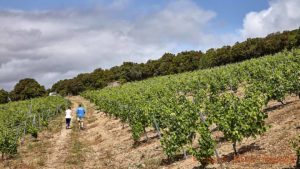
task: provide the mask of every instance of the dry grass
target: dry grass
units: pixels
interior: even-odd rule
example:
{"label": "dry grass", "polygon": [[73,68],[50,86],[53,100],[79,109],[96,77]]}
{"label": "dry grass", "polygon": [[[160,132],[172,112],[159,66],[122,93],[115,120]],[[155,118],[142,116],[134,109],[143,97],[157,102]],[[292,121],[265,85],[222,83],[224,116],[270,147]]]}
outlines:
{"label": "dry grass", "polygon": [[[100,113],[93,109],[93,106],[85,100],[80,98],[75,98],[88,107],[89,112],[86,121],[86,130],[80,131],[76,123],[72,129],[70,146],[68,150],[69,152],[64,165],[68,165],[69,168],[86,168],[119,169],[127,168],[136,169],[140,168],[151,169],[157,168],[172,169],[194,169],[199,168],[199,163],[189,155],[186,160],[183,159],[166,164],[162,163],[166,157],[163,153],[158,139],[155,132],[148,130],[149,141],[145,142],[145,137],[143,137],[138,145],[134,147],[129,126],[123,129],[123,125],[119,120],[110,118],[103,113]],[[223,160],[225,168],[241,169],[239,168],[251,169],[255,168],[262,169],[275,169],[292,168],[295,162],[295,158],[294,153],[289,144],[290,140],[299,134],[300,118],[300,101],[295,97],[287,97],[285,106],[277,102],[270,102],[265,110],[269,117],[265,122],[271,126],[266,133],[256,138],[251,138],[245,139],[236,146],[240,154],[237,158],[232,155],[232,144],[221,139],[218,145],[218,151]],[[9,161],[4,165],[17,168],[21,166],[26,169],[43,168],[45,155],[47,151],[43,147],[49,147],[48,142],[53,135],[51,132],[45,132],[37,142],[31,142],[25,141],[26,145],[21,148],[25,151],[21,151],[20,156],[13,160]],[[219,164],[215,163],[207,168],[219,168]],[[215,131],[216,137],[222,137],[221,133]],[[58,121],[55,125],[62,126]],[[52,132],[58,131],[54,127]]]}
{"label": "dry grass", "polygon": [[73,166],[74,169],[74,167],[78,168],[82,168],[83,163],[86,161],[85,157],[85,153],[86,151],[85,146],[80,139],[81,135],[81,132],[84,132],[80,130],[77,122],[75,121],[74,120],[73,124],[71,136],[71,141],[68,155],[65,162],[70,165],[69,167]]}
{"label": "dry grass", "polygon": [[19,146],[18,152],[19,152],[17,156],[15,158],[7,160],[3,162],[0,162],[0,168],[17,169],[35,169],[44,168],[49,155],[47,150],[51,149],[52,145],[52,140],[53,136],[61,131],[62,125],[64,125],[62,120],[64,115],[62,114],[52,120],[49,124],[49,126],[39,133],[37,139],[33,139],[30,135],[26,135],[23,139],[23,143]]}
{"label": "dry grass", "polygon": [[99,124],[95,123],[90,125],[87,127],[87,129],[91,129],[97,127],[98,125]]}
{"label": "dry grass", "polygon": [[[99,156],[98,162],[85,161],[85,166],[96,164],[105,168],[163,168],[185,169],[200,168],[199,163],[189,155],[188,159],[178,161],[168,164],[162,164],[163,159],[167,159],[161,150],[158,138],[151,139],[147,142],[144,142],[142,138],[139,146],[133,147],[133,142],[131,137],[130,128],[122,129],[122,123],[118,120],[108,117],[103,113],[95,113],[94,116],[98,119],[91,124],[91,129],[87,132],[89,143],[87,146],[90,146],[93,151],[87,153],[91,156]],[[237,145],[240,153],[239,158],[233,158],[223,163],[226,168],[284,168],[293,167],[293,152],[287,142],[300,132],[295,128],[300,125],[300,102],[294,97],[288,98],[285,102],[290,104],[279,106],[277,105],[281,103],[270,103],[266,109],[266,113],[270,115],[266,122],[266,123],[272,127],[264,134],[255,139],[253,138],[246,139]],[[232,153],[232,147],[231,143],[225,141],[219,142],[218,150],[222,158],[229,157]],[[219,164],[214,164],[209,166],[209,168],[219,168]],[[100,137],[101,139],[98,143],[96,140]],[[148,136],[151,137],[151,130]],[[223,135],[219,133],[220,138]],[[259,156],[262,161],[259,161]]]}
{"label": "dry grass", "polygon": [[97,121],[97,118],[94,116],[92,116],[88,118],[87,121],[88,124],[95,123],[93,122]]}

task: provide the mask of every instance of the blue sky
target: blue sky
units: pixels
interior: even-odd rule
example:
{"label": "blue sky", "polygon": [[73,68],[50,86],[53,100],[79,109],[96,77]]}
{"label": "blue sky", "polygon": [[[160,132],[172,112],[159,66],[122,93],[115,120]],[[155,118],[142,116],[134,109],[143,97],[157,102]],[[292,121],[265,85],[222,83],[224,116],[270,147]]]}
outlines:
{"label": "blue sky", "polygon": [[166,52],[176,53],[188,50],[200,50],[205,51],[210,48],[222,47],[224,45],[231,45],[238,41],[253,37],[263,37],[273,32],[296,29],[300,26],[300,0],[294,0],[170,0],[36,0],[0,0],[0,87],[10,91],[20,79],[29,77],[34,78],[47,87],[59,80],[73,77],[80,73],[90,72],[97,68],[108,68],[121,64],[126,61],[139,62],[145,62],[150,59],[156,59],[160,57]]}
{"label": "blue sky", "polygon": [[[200,0],[198,1],[194,1],[200,6],[205,9],[209,9],[216,12],[217,16],[215,20],[215,27],[214,31],[221,32],[219,33],[229,32],[242,27],[243,21],[243,19],[247,13],[254,11],[259,11],[267,8],[268,6],[268,1],[266,0],[226,0],[222,1],[223,3],[219,0]],[[216,26],[221,25],[222,30],[221,28]]]}
{"label": "blue sky", "polygon": [[[223,3],[219,0],[192,0],[201,8],[211,10],[216,12],[217,16],[214,21],[212,25],[213,31],[221,33],[228,32],[238,28],[241,28],[243,23],[243,19],[248,12],[255,11],[259,11],[267,8],[269,4],[267,0],[226,0],[222,1]],[[6,9],[14,9],[30,11],[39,10],[60,10],[73,8],[84,9],[88,9],[93,8],[96,6],[101,6],[110,5],[112,1],[102,0],[40,0],[0,0],[0,8],[5,10]],[[154,12],[159,9],[167,5],[170,0],[150,0],[128,1],[125,0],[121,3],[127,3],[127,7],[125,11],[128,19],[133,18],[141,13],[149,13]]]}

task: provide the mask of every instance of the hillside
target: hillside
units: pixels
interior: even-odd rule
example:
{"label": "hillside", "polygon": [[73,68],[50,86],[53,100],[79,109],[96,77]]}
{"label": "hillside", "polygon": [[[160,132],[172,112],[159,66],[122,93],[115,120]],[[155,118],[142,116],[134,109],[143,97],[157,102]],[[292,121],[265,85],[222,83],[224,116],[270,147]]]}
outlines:
{"label": "hillside", "polygon": [[[86,120],[87,124],[86,130],[81,132],[76,130],[76,123],[73,123],[73,130],[64,130],[63,118],[57,119],[56,125],[60,126],[54,134],[48,131],[43,132],[37,143],[27,140],[25,145],[21,147],[21,152],[17,159],[12,159],[7,161],[1,162],[0,168],[20,168],[24,169],[47,168],[97,168],[101,169],[138,168],[157,169],[155,168],[174,169],[179,168],[192,169],[200,164],[189,155],[186,159],[180,158],[176,161],[172,163],[168,163],[160,145],[159,140],[155,135],[155,131],[149,130],[147,133],[151,140],[147,142],[142,141],[140,145],[133,147],[133,142],[128,125],[124,126],[119,120],[108,117],[105,113],[97,111],[92,104],[80,97],[71,97],[74,109],[78,103],[83,103],[88,110],[88,115]],[[221,142],[218,147],[218,151],[224,160],[223,164],[225,168],[240,168],[251,169],[255,168],[262,169],[268,168],[272,169],[293,168],[296,159],[294,154],[288,143],[290,139],[294,137],[299,133],[300,119],[300,102],[298,98],[294,97],[287,97],[285,101],[288,104],[282,105],[277,102],[271,102],[264,111],[270,115],[266,123],[271,126],[265,134],[254,139],[247,139],[238,144],[238,150],[240,154],[238,158],[232,158],[232,152],[230,143],[226,142]],[[218,164],[213,164],[208,168],[220,168]],[[219,134],[215,132],[215,137]],[[143,136],[142,140],[147,139]]]}
{"label": "hillside", "polygon": [[144,80],[148,78],[166,75],[182,73],[202,69],[211,68],[217,66],[244,61],[249,59],[261,57],[265,55],[274,54],[284,50],[290,50],[293,48],[298,48],[300,44],[300,29],[295,29],[297,30],[278,32],[270,34],[264,38],[250,38],[243,42],[237,42],[232,46],[224,46],[221,48],[212,48],[206,51],[205,53],[200,51],[184,51],[177,54],[165,53],[159,60],[150,60],[145,63],[124,62],[121,66],[116,66],[106,70],[99,68],[90,73],[86,73],[80,74],[74,78],[70,79],[60,80],[52,86],[51,91],[55,91],[63,95],[67,95],[69,94],[76,95],[85,90],[98,89],[105,88],[110,82],[118,81],[121,83]]}
{"label": "hillside", "polygon": [[[233,153],[237,155],[236,144],[248,138],[254,137],[254,138],[266,133],[268,126],[265,121],[269,116],[264,110],[273,100],[284,104],[285,97],[289,95],[299,95],[299,49],[292,52],[283,52],[275,55],[243,62],[243,63],[229,65],[216,68],[177,75],[155,78],[139,82],[131,83],[118,87],[105,89],[97,91],[88,91],[81,95],[89,99],[101,110],[105,112],[110,116],[120,119],[124,123],[128,123],[130,127],[134,144],[138,144],[146,133],[147,129],[151,128],[156,131],[161,143],[164,153],[171,161],[175,159],[183,152],[187,152],[195,157],[204,166],[211,163],[211,158],[214,154],[216,146],[218,146],[221,140],[229,141],[232,143]],[[212,137],[215,132],[220,134],[219,138]]]}
{"label": "hillside", "polygon": [[300,169],[300,0],[231,0],[227,1],[183,0],[62,0],[58,1],[48,0],[8,0],[0,1],[0,169]]}
{"label": "hillside", "polygon": [[[38,138],[25,137],[18,149],[18,156],[6,156],[1,163],[1,168],[175,168],[185,168],[190,169],[200,168],[207,165],[207,168],[220,168],[221,164],[225,168],[291,168],[295,165],[296,155],[289,142],[299,135],[300,116],[299,85],[300,50],[294,50],[290,52],[283,52],[258,59],[254,59],[241,63],[176,75],[159,77],[111,88],[107,88],[97,91],[88,91],[82,94],[91,101],[78,96],[66,98],[72,102],[73,111],[81,103],[86,107],[87,113],[85,121],[85,130],[79,130],[73,115],[72,130],[65,130],[63,114],[53,119],[45,131],[38,134]],[[37,104],[37,115],[43,113]],[[219,161],[214,154],[214,150],[218,151]]]}

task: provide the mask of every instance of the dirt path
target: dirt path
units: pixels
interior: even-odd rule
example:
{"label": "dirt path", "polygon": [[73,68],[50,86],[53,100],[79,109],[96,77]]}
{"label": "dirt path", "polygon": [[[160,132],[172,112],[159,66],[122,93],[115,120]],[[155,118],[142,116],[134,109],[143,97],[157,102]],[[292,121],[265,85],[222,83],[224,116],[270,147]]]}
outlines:
{"label": "dirt path", "polygon": [[[87,117],[85,121],[86,128],[87,129],[80,133],[80,140],[85,146],[86,152],[85,150],[84,162],[81,168],[94,169],[111,169],[134,168],[139,168],[145,165],[140,160],[145,161],[150,160],[155,163],[155,167],[152,168],[157,168],[157,164],[159,164],[162,154],[160,150],[160,146],[158,141],[155,137],[147,143],[137,147],[133,147],[133,141],[131,135],[130,128],[126,124],[124,125],[117,119],[110,118],[102,112],[97,111],[92,103],[80,97],[76,97],[76,101],[83,103],[87,110]],[[150,137],[156,134],[149,130],[148,137]],[[69,100],[73,101],[73,98]]]}
{"label": "dirt path", "polygon": [[[65,123],[63,122],[62,121],[62,126],[60,132],[54,135],[50,142],[51,142],[51,147],[52,148],[48,149],[48,155],[46,163],[44,168],[48,169],[52,169],[65,168],[65,164],[66,158],[68,155],[69,149],[70,149],[69,145],[70,141],[70,137],[72,130],[70,129],[66,129]],[[72,120],[74,120],[76,116],[75,113],[76,108],[78,104],[77,105],[76,99],[72,100]],[[73,127],[71,123],[71,128]]]}
{"label": "dirt path", "polygon": [[[68,98],[72,103],[72,109],[75,110],[80,102],[83,104],[87,111],[86,117],[84,122],[85,126],[85,130],[79,130],[74,122],[71,130],[66,130],[63,116],[57,118],[57,122],[53,121],[50,123],[57,127],[56,132],[46,131],[42,132],[38,142],[27,141],[27,145],[22,146],[19,159],[9,161],[5,164],[3,163],[4,168],[41,169],[39,168],[52,169],[121,169],[191,169],[199,167],[199,163],[189,154],[187,159],[179,158],[178,161],[168,162],[162,150],[159,139],[153,129],[147,129],[147,134],[150,140],[146,141],[145,135],[141,137],[139,144],[135,146],[131,134],[131,130],[128,124],[123,124],[117,119],[111,118],[104,113],[97,110],[95,106],[83,98],[78,96]],[[275,101],[267,111],[269,116],[266,122],[270,127],[267,132],[256,138],[252,138],[244,139],[238,146],[240,155],[236,158],[232,156],[232,147],[230,142],[220,142],[218,145],[218,151],[223,160],[225,168],[231,168],[238,169],[242,168],[251,169],[256,168],[261,169],[270,168],[275,169],[292,168],[295,162],[294,152],[290,149],[289,141],[294,137],[299,134],[300,118],[300,99],[291,98],[289,102],[285,105],[281,105]],[[219,168],[219,164],[215,164],[208,166],[211,168]],[[73,123],[75,118],[75,114],[73,114]]]}
{"label": "dirt path", "polygon": [[103,169],[108,168],[114,168],[111,162],[110,158],[114,150],[113,148],[115,144],[119,141],[119,138],[113,133],[109,130],[105,124],[111,119],[103,116],[103,114],[98,112],[90,102],[80,97],[75,98],[86,107],[87,111],[87,115],[85,120],[85,124],[86,130],[81,133],[81,141],[87,146],[89,151],[85,153],[87,161],[83,164],[83,168],[99,168]]}
{"label": "dirt path", "polygon": [[[145,136],[140,139],[141,144],[137,146],[133,146],[133,141],[131,135],[130,127],[125,124],[125,128],[118,119],[109,118],[105,113],[97,111],[91,103],[83,98],[77,97],[88,109],[89,114],[85,124],[87,128],[82,134],[81,139],[86,145],[88,150],[85,154],[86,161],[83,164],[83,168],[115,169],[126,168],[134,169],[135,168],[159,168],[163,169],[172,168],[182,168],[191,169],[200,165],[190,155],[186,161],[182,159],[176,162],[169,164],[164,164],[166,157],[163,153],[159,140],[155,136],[155,132],[148,130],[149,141],[145,142]],[[256,139],[246,139],[239,145],[239,149],[242,153],[239,158],[229,161],[224,164],[226,167],[233,168],[289,168],[294,164],[295,158],[291,149],[288,143],[299,132],[296,128],[300,123],[300,100],[292,98],[289,104],[282,106],[270,106],[275,108],[269,110],[269,117],[266,122],[272,126],[266,133]],[[219,151],[222,156],[226,156],[232,152],[230,142],[219,143]],[[215,164],[210,167],[220,168],[218,164]],[[242,152],[246,147],[245,153]]]}

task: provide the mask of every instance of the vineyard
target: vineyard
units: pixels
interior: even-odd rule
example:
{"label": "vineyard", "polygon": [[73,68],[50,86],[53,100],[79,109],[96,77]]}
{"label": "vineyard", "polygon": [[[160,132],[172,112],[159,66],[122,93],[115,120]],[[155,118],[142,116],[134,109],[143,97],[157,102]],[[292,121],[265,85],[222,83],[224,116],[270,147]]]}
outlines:
{"label": "vineyard", "polygon": [[228,65],[216,68],[180,74],[154,78],[140,82],[128,83],[119,87],[107,88],[97,91],[86,91],[82,95],[93,102],[101,110],[111,116],[118,118],[124,123],[128,123],[131,128],[133,138],[137,143],[146,131],[146,129],[152,127],[157,133],[164,151],[167,156],[172,160],[178,153],[191,154],[204,166],[208,165],[211,161],[214,154],[218,155],[216,148],[218,140],[212,136],[212,131],[218,131],[222,133],[225,140],[232,142],[233,152],[237,155],[236,143],[241,141],[245,138],[252,137],[265,133],[268,127],[265,123],[265,120],[268,116],[263,110],[270,101],[274,100],[284,104],[285,97],[289,95],[300,95],[300,85],[299,81],[300,73],[300,50],[294,50],[290,52],[284,52],[258,59],[255,59],[240,63]]}
{"label": "vineyard", "polygon": [[6,104],[1,104],[0,107],[0,152],[2,153],[2,157],[13,155],[17,153],[19,143],[22,143],[23,139],[26,134],[30,134],[37,139],[38,135],[38,131],[48,126],[48,122],[62,111],[70,103],[61,97],[46,97],[44,98],[39,98],[25,101],[13,102]]}

